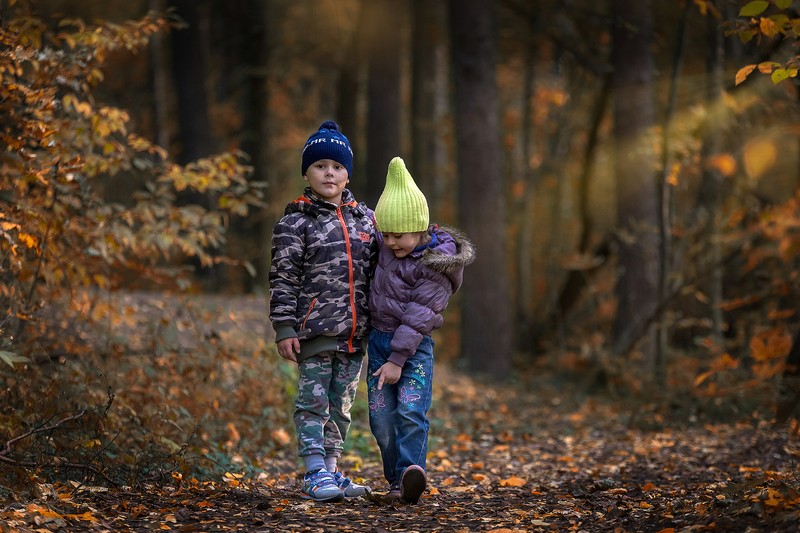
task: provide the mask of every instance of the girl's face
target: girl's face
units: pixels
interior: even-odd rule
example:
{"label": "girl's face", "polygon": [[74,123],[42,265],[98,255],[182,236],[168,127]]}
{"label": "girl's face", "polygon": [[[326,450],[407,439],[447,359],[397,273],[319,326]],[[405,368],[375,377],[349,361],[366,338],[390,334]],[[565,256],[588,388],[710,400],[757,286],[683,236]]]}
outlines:
{"label": "girl's face", "polygon": [[405,257],[421,244],[422,238],[425,232],[407,233],[393,233],[383,232],[384,245],[392,250],[397,258],[401,258]]}
{"label": "girl's face", "polygon": [[349,180],[348,172],[344,166],[334,160],[326,159],[321,159],[309,166],[304,177],[308,183],[313,192],[322,199],[340,206],[342,199],[342,193]]}

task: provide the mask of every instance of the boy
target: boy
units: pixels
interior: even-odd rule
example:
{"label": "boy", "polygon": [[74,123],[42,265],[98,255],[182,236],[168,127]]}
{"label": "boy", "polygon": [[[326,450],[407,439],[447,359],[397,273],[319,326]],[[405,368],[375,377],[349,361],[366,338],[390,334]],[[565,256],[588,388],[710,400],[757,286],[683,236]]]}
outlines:
{"label": "boy", "polygon": [[274,228],[270,274],[270,317],[275,333],[279,356],[298,363],[299,379],[294,415],[299,457],[303,458],[306,470],[302,490],[304,498],[327,502],[365,494],[367,488],[353,483],[338,471],[337,463],[351,422],[350,412],[355,396],[364,354],[364,341],[368,324],[368,295],[372,265],[377,249],[372,213],[363,203],[357,203],[346,186],[352,173],[353,154],[348,140],[335,122],[326,121],[308,139],[303,149],[301,172],[308,185],[302,196],[288,205],[283,216]]}

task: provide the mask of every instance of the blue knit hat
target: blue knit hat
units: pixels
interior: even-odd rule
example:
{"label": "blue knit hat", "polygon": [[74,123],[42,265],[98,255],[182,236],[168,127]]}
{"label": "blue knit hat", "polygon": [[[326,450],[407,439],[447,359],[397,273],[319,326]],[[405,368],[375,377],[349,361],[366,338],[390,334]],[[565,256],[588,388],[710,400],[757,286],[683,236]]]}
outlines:
{"label": "blue knit hat", "polygon": [[301,174],[305,175],[308,168],[315,162],[322,159],[330,159],[343,165],[348,173],[348,177],[352,177],[352,169],[353,153],[348,138],[339,131],[339,125],[333,121],[325,121],[316,132],[309,137],[303,148],[302,157]]}

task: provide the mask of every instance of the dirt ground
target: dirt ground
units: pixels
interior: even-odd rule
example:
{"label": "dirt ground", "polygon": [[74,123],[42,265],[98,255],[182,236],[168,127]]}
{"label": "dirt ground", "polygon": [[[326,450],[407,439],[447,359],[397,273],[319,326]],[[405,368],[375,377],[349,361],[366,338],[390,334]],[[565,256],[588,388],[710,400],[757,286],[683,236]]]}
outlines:
{"label": "dirt ground", "polygon": [[[674,416],[668,419],[658,409],[640,405],[632,409],[609,399],[575,396],[572,391],[545,384],[495,385],[476,381],[442,365],[436,369],[430,450],[428,459],[429,487],[418,505],[386,505],[364,497],[326,505],[299,499],[299,474],[291,445],[263,461],[264,472],[249,480],[234,474],[208,482],[174,476],[159,485],[112,489],[78,484],[46,486],[36,500],[0,503],[0,531],[289,531],[448,532],[573,531],[666,532],[697,531],[786,532],[800,530],[800,441],[795,423],[779,428],[755,416],[720,423],[703,416]],[[379,462],[352,452],[339,463],[355,481],[369,485],[375,494],[385,490]],[[203,334],[227,332],[224,338],[231,339],[230,328],[262,328],[257,335],[269,336],[263,317],[263,299],[249,299],[251,324],[229,323],[219,311],[231,303],[222,299],[215,313],[223,318]],[[175,342],[187,342],[198,332],[176,332]]]}
{"label": "dirt ground", "polygon": [[[35,503],[6,505],[0,512],[1,531],[389,531],[624,531],[628,532],[713,531],[789,532],[800,529],[800,486],[797,462],[800,446],[790,431],[773,429],[767,423],[749,422],[644,431],[624,426],[624,418],[608,406],[585,404],[572,411],[555,408],[552,400],[532,395],[510,409],[508,391],[487,391],[483,387],[446,404],[447,399],[474,386],[463,378],[441,371],[437,415],[451,417],[460,432],[437,445],[428,458],[429,487],[418,505],[385,505],[363,498],[332,504],[312,503],[299,498],[299,483],[292,454],[270,460],[268,470],[256,479],[246,480],[231,476],[216,482],[187,481],[137,490],[58,487]],[[350,455],[341,462],[354,480],[371,485],[377,494],[384,488],[378,463],[361,463]],[[489,398],[488,402],[470,401],[472,394]]]}

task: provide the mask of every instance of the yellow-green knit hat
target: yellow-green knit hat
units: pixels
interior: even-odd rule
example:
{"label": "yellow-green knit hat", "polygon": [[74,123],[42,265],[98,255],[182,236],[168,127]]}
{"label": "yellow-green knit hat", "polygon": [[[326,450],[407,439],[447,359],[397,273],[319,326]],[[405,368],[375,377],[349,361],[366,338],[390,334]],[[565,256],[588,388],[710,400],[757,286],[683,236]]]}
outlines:
{"label": "yellow-green knit hat", "polygon": [[389,233],[410,233],[428,230],[429,218],[429,211],[427,201],[424,195],[415,183],[404,162],[400,157],[394,157],[389,164],[384,191],[381,195],[374,210],[378,231]]}

